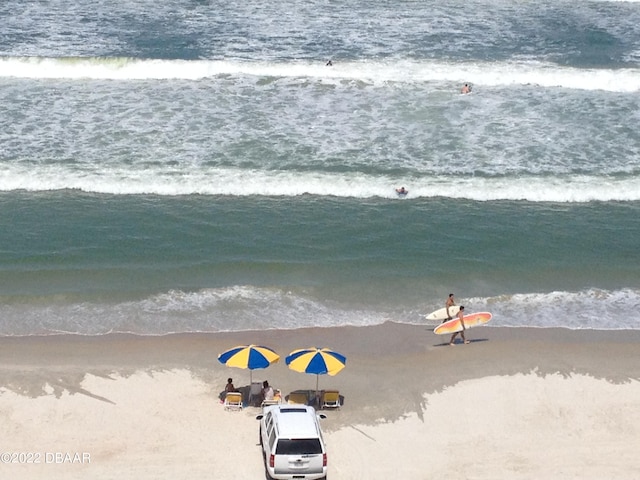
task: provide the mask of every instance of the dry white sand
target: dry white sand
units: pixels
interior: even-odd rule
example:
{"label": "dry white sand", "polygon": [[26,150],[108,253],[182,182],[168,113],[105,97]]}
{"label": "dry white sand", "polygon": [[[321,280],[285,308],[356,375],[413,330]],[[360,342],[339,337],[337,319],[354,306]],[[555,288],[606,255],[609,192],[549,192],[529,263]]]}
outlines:
{"label": "dry white sand", "polygon": [[[390,324],[376,327],[267,333],[264,339],[284,353],[294,344],[302,347],[309,334],[339,345],[348,358],[347,368],[338,376],[319,379],[322,386],[339,388],[346,402],[340,411],[328,411],[323,424],[329,453],[329,479],[438,478],[483,479],[635,479],[640,478],[639,442],[640,438],[640,337],[634,332],[581,332],[488,328],[470,331],[471,346],[442,347],[442,338],[428,335],[419,327]],[[214,359],[223,347],[239,343],[251,333],[182,336],[140,339],[121,336],[101,339],[66,337],[0,340],[0,422],[3,434],[0,469],[1,479],[265,479],[255,415],[261,410],[251,406],[238,413],[225,411],[217,398],[230,374],[240,385],[247,372],[222,366]],[[268,378],[285,392],[315,386],[315,378],[289,371],[282,364],[254,374],[254,379]]]}

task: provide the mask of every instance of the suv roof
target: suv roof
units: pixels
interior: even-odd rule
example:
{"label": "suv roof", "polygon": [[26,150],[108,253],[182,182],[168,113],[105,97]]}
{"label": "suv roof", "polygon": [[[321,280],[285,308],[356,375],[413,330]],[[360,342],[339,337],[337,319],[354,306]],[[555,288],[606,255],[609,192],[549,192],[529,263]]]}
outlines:
{"label": "suv roof", "polygon": [[277,421],[279,436],[283,438],[307,438],[316,436],[319,434],[317,425],[315,409],[308,406],[292,406],[277,405],[268,407],[268,411]]}

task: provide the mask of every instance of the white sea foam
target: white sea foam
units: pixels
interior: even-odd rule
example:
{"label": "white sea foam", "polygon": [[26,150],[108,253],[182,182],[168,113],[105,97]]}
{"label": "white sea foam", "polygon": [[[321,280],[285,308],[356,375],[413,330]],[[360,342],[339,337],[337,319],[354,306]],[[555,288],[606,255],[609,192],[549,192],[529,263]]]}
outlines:
{"label": "white sea foam", "polygon": [[[206,289],[190,292],[174,290],[140,300],[111,303],[68,302],[58,298],[32,304],[13,303],[0,305],[0,336],[72,333],[87,335],[97,335],[115,332],[124,332],[145,335],[160,335],[179,332],[207,332],[316,327],[376,325],[391,320],[414,324],[423,324],[424,305],[411,307],[401,312],[368,310],[316,299],[299,291],[243,286],[215,289]],[[465,305],[469,311],[490,311],[495,316],[490,324],[494,326],[585,329],[640,329],[640,322],[636,314],[640,305],[640,291],[629,289],[613,291],[591,289],[586,291],[519,294],[465,299]]]}
{"label": "white sea foam", "polygon": [[640,92],[640,70],[632,68],[624,69],[583,69],[564,67],[539,61],[475,62],[467,63],[423,60],[355,61],[336,62],[331,68],[321,63],[305,61],[293,62],[255,62],[195,60],[144,60],[128,58],[53,58],[31,57],[0,57],[0,77],[55,79],[80,79],[125,80],[171,79],[198,80],[223,75],[284,78],[303,78],[329,82],[349,80],[382,84],[386,83],[471,82],[476,85],[499,87],[525,85],[537,85],[543,87],[559,87],[572,89],[623,92]]}
{"label": "white sea foam", "polygon": [[0,172],[0,191],[47,191],[71,189],[94,193],[129,195],[144,194],[175,195],[278,196],[312,195],[361,198],[398,198],[394,188],[403,185],[410,191],[402,200],[421,198],[444,197],[482,201],[505,200],[521,200],[537,202],[640,201],[640,176],[635,175],[614,177],[582,175],[564,175],[556,177],[508,177],[438,176],[410,177],[383,175],[376,176],[359,173],[268,171],[227,168],[214,168],[193,170],[172,168],[148,170],[97,167],[93,169],[81,170],[52,166],[42,168],[30,166],[20,167],[12,165]]}
{"label": "white sea foam", "polygon": [[563,327],[574,329],[640,329],[640,320],[636,312],[640,306],[640,290],[626,289],[613,291],[598,289],[589,289],[584,291],[572,292],[554,291],[556,292],[507,295],[494,297],[469,299],[467,302],[473,306],[475,310],[489,310],[495,315],[492,324],[496,326]]}
{"label": "white sea foam", "polygon": [[139,300],[116,303],[68,302],[58,297],[43,303],[27,304],[13,303],[0,305],[0,336],[69,333],[97,335],[115,332],[121,332],[145,335],[159,335],[181,332],[208,332],[271,329],[291,329],[315,326],[364,325],[383,323],[385,318],[381,312],[339,309],[306,296],[286,290],[245,286],[234,286],[220,289],[204,289],[193,292],[174,290]]}

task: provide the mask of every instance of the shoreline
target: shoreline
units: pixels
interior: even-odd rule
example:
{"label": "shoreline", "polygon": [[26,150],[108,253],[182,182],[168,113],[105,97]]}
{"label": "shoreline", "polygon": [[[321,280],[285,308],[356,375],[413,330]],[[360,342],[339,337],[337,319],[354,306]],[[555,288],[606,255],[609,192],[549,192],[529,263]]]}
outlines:
{"label": "shoreline", "polygon": [[[495,375],[511,375],[536,371],[539,375],[580,373],[614,382],[640,379],[640,356],[636,354],[640,341],[640,330],[597,331],[556,328],[501,327],[475,328],[468,331],[469,345],[448,346],[449,335],[435,335],[425,326],[388,322],[379,325],[362,327],[339,327],[208,333],[184,333],[159,336],[140,336],[133,334],[112,334],[97,336],[62,335],[0,338],[0,387],[37,395],[47,383],[71,391],[78,388],[84,374],[108,375],[113,373],[127,375],[139,370],[156,371],[186,369],[205,381],[223,387],[228,376],[233,377],[237,386],[248,385],[250,377],[255,381],[269,380],[271,384],[284,390],[315,388],[315,376],[296,373],[286,367],[284,359],[291,350],[312,346],[328,347],[347,356],[347,367],[335,377],[320,376],[319,387],[336,388],[349,393],[345,400],[355,399],[359,405],[376,404],[370,398],[371,382],[381,371],[390,390],[399,391],[408,388],[417,393],[438,391],[459,381]],[[269,346],[281,355],[280,361],[266,369],[250,371],[224,366],[217,361],[218,354],[233,346],[250,343]]]}
{"label": "shoreline", "polygon": [[[230,376],[238,388],[249,385],[250,372],[221,365],[216,356],[227,348],[244,343],[265,344],[282,355],[279,363],[252,373],[253,381],[267,380],[286,395],[293,390],[315,390],[316,376],[292,372],[283,362],[290,350],[314,345],[327,346],[348,356],[346,368],[336,376],[319,376],[319,389],[338,388],[345,402],[339,411],[327,411],[323,426],[329,450],[329,478],[385,478],[398,472],[419,479],[442,475],[458,478],[604,478],[631,478],[640,467],[634,447],[640,430],[637,400],[640,396],[640,331],[586,331],[509,327],[474,328],[468,331],[469,345],[447,346],[448,336],[437,336],[422,326],[390,323],[367,327],[312,328],[287,331],[233,332],[145,337],[123,334],[95,336],[0,337],[0,419],[7,429],[6,451],[89,453],[92,462],[30,465],[0,464],[0,475],[38,480],[54,476],[61,479],[102,478],[264,478],[261,454],[256,444],[258,407],[247,407],[241,412],[225,412],[217,396]],[[610,456],[592,457],[596,448]]]}

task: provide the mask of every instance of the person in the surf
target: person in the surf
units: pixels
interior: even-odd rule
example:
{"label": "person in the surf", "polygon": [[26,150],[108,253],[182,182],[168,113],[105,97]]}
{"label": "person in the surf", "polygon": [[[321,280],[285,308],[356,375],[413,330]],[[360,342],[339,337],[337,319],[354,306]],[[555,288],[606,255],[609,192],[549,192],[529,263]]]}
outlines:
{"label": "person in the surf", "polygon": [[408,192],[408,190],[403,186],[401,187],[396,189],[397,194],[403,196],[407,194]]}
{"label": "person in the surf", "polygon": [[461,94],[466,94],[471,93],[471,89],[472,89],[470,84],[466,83],[465,83],[462,88],[461,90]]}

